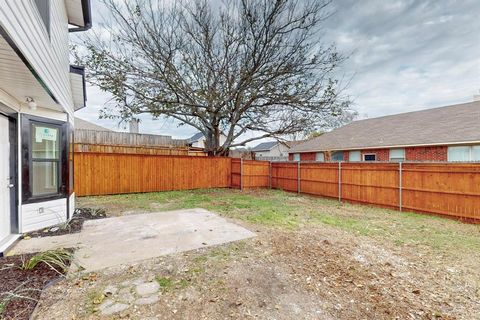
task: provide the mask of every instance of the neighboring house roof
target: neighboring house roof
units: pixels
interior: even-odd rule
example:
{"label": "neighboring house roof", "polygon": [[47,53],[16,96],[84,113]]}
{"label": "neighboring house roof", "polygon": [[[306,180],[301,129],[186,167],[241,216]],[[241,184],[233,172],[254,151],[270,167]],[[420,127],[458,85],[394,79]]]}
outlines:
{"label": "neighboring house roof", "polygon": [[259,144],[251,149],[251,151],[255,152],[266,151],[270,150],[280,142],[277,141],[273,141],[269,142],[264,142]]}
{"label": "neighboring house roof", "polygon": [[75,130],[79,130],[77,129],[84,130],[105,131],[114,131],[93,123],[79,118],[75,117],[74,121],[75,125]]}
{"label": "neighboring house roof", "polygon": [[[194,134],[194,135],[187,139],[187,143],[192,143],[200,141],[200,140],[204,139],[204,134],[202,132],[198,132]],[[226,137],[222,131],[221,136]]]}
{"label": "neighboring house roof", "polygon": [[296,141],[286,141],[285,144],[290,148],[292,148],[307,141],[308,140],[298,140]]}
{"label": "neighboring house roof", "polygon": [[422,145],[444,145],[464,143],[480,142],[480,101],[473,102],[387,116],[356,121],[298,145],[291,149],[290,152],[303,152],[337,150],[351,150],[368,148],[413,146]]}
{"label": "neighboring house roof", "polygon": [[187,139],[188,144],[189,143],[193,143],[198,141],[202,139],[203,137],[204,139],[204,134],[202,132],[198,132],[196,133],[191,137]]}
{"label": "neighboring house roof", "polygon": [[281,141],[283,142],[276,141],[266,142],[258,144],[258,145],[251,149],[251,151],[255,152],[268,151],[280,143],[281,143],[285,145],[289,148],[291,148],[305,141],[303,140],[299,140],[301,141]]}

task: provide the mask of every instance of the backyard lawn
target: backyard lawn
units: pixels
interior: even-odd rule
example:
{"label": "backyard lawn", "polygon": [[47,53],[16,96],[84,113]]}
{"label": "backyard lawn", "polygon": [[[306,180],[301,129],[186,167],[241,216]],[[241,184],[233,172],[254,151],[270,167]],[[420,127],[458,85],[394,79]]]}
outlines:
{"label": "backyard lawn", "polygon": [[480,227],[437,217],[341,203],[335,201],[270,190],[241,191],[228,189],[190,191],[136,194],[81,198],[77,199],[77,207],[105,208],[109,216],[190,208],[204,208],[217,213],[257,233],[255,238],[225,245],[157,258],[128,267],[121,267],[64,281],[47,291],[38,309],[38,317],[48,319],[99,318],[98,305],[108,294],[108,287],[121,288],[141,277],[154,279],[161,286],[162,298],[155,304],[135,307],[120,315],[136,319],[152,317],[160,319],[246,319],[250,318],[271,319],[383,319],[476,319],[480,314]]}

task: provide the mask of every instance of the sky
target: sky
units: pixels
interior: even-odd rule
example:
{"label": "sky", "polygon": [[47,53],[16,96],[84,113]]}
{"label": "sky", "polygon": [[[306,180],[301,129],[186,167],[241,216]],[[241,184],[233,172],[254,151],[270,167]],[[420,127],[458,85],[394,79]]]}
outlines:
{"label": "sky", "polygon": [[[412,111],[472,101],[474,95],[480,93],[480,0],[474,0],[344,0],[334,0],[331,7],[332,15],[324,24],[323,42],[328,43],[335,43],[338,51],[348,57],[339,70],[338,75],[348,85],[344,92],[353,102],[353,109],[357,111],[361,119]],[[114,120],[98,119],[99,111],[108,100],[108,95],[95,87],[87,86],[87,107],[76,113],[76,116],[114,130],[122,130]],[[195,129],[185,126],[179,127],[170,119],[151,120],[151,116],[141,115],[140,133],[169,135],[179,138],[187,138],[195,133]],[[93,22],[98,21],[99,4],[93,0]]]}

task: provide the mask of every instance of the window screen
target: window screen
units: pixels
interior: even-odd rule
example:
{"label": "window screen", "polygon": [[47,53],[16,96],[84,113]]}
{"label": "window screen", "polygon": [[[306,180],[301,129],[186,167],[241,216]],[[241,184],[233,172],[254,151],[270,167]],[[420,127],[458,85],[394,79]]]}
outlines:
{"label": "window screen", "polygon": [[332,161],[343,161],[343,151],[335,151],[334,153],[333,151],[332,157]]}
{"label": "window screen", "polygon": [[402,149],[390,149],[389,153],[390,155],[390,161],[397,161],[397,162],[406,160],[405,159],[405,149],[401,148]]}
{"label": "window screen", "polygon": [[365,154],[364,157],[364,161],[376,161],[376,154]]}
{"label": "window screen", "polygon": [[300,161],[300,154],[299,153],[295,153],[294,155],[293,153],[293,161]]}
{"label": "window screen", "polygon": [[448,147],[448,161],[454,162],[459,161],[470,161],[470,147],[468,146],[460,146],[456,147]]}
{"label": "window screen", "polygon": [[349,161],[352,162],[360,162],[361,160],[361,152],[359,151],[350,151],[349,154]]}
{"label": "window screen", "polygon": [[58,189],[60,177],[59,171],[60,155],[60,150],[59,146],[60,140],[60,128],[56,126],[52,126],[44,124],[32,123],[31,152],[31,159],[32,163],[31,167],[32,173],[32,196],[40,196],[58,193],[59,189]]}
{"label": "window screen", "polygon": [[316,155],[316,161],[319,162],[324,162],[325,160],[324,153],[322,152],[317,152]]}
{"label": "window screen", "polygon": [[470,160],[475,161],[480,161],[480,146],[472,146],[472,150],[471,155],[472,153],[472,159]]}

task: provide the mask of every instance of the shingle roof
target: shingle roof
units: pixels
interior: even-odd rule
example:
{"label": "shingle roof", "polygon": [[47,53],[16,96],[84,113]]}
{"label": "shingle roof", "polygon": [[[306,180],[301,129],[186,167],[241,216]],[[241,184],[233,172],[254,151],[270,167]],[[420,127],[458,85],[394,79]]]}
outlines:
{"label": "shingle roof", "polygon": [[356,149],[382,147],[451,144],[467,142],[480,142],[480,101],[473,102],[387,116],[356,121],[298,145],[292,148],[289,152],[299,152]]}
{"label": "shingle roof", "polygon": [[74,119],[75,130],[79,130],[77,129],[84,130],[104,131],[113,131],[111,130],[93,123],[76,117]]}
{"label": "shingle roof", "polygon": [[259,144],[251,149],[251,151],[256,152],[263,151],[267,151],[269,150],[279,143],[278,141],[272,141],[270,142],[264,142]]}
{"label": "shingle roof", "polygon": [[204,137],[204,134],[202,132],[198,132],[196,133],[191,137],[187,139],[188,144],[189,143],[192,143],[198,141]]}

